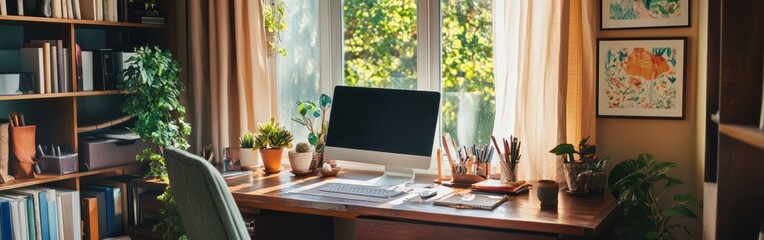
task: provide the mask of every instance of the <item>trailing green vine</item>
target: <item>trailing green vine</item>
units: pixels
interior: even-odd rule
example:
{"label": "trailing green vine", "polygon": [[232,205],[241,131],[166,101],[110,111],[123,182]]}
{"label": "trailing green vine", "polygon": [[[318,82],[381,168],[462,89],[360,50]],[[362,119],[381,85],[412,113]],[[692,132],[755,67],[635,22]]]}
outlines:
{"label": "trailing green vine", "polygon": [[148,161],[149,169],[145,177],[158,178],[168,183],[167,190],[157,198],[164,203],[164,207],[160,212],[163,218],[160,223],[154,226],[154,230],[161,228],[165,228],[164,239],[186,239],[185,234],[169,183],[165,164],[164,149],[168,147],[173,147],[186,150],[190,146],[185,138],[191,131],[190,125],[184,120],[185,108],[179,100],[180,95],[184,88],[183,84],[179,81],[179,74],[181,70],[177,61],[173,59],[172,54],[156,47],[143,47],[135,49],[135,54],[126,61],[130,66],[121,73],[123,81],[119,88],[128,92],[122,107],[122,111],[137,118],[133,127],[128,128],[133,132],[139,135],[144,141],[148,141],[157,145],[159,152],[155,152],[153,148],[148,148],[136,156],[136,161]]}

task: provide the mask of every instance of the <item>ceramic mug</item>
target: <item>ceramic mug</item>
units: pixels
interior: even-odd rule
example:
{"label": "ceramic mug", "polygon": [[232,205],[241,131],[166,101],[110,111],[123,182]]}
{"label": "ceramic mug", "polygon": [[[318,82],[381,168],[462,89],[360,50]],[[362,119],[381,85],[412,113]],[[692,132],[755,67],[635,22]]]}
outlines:
{"label": "ceramic mug", "polygon": [[557,182],[553,180],[539,180],[536,189],[538,198],[542,205],[557,205],[558,201],[558,196],[559,186]]}

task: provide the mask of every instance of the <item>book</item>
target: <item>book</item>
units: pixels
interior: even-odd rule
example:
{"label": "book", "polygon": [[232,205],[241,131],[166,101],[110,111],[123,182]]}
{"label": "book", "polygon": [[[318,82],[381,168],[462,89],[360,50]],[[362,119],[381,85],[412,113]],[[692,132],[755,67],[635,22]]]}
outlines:
{"label": "book", "polygon": [[98,185],[109,188],[112,188],[112,197],[114,204],[114,210],[115,230],[114,235],[122,235],[126,232],[124,232],[123,224],[128,221],[126,212],[125,208],[127,205],[127,194],[125,194],[127,191],[127,184],[125,183],[106,180],[102,180],[97,182]]}
{"label": "book", "polygon": [[12,224],[13,220],[11,214],[11,208],[10,201],[6,200],[0,200],[0,239],[5,240],[13,240],[13,231]]}
{"label": "book", "polygon": [[94,0],[96,6],[95,8],[96,20],[99,21],[104,21],[104,16],[103,18],[104,13],[103,8],[103,0]]}
{"label": "book", "polygon": [[64,227],[63,222],[64,220],[62,207],[63,209],[63,201],[62,196],[58,195],[56,195],[56,209],[57,231],[57,235],[60,239],[64,239]]}
{"label": "book", "polygon": [[80,5],[80,0],[71,0],[71,2],[73,17],[75,19],[82,19]]}
{"label": "book", "polygon": [[26,232],[24,239],[37,240],[39,235],[37,233],[40,231],[37,231],[35,220],[35,207],[34,203],[33,198],[23,194],[8,194],[4,193],[0,195],[1,196],[11,198],[15,198],[22,202],[25,202],[25,206],[26,214],[24,214],[24,218],[26,222],[24,225]]}
{"label": "book", "polygon": [[93,52],[89,51],[81,51],[81,57],[80,59],[81,63],[82,81],[78,82],[80,91],[94,91],[94,79]]}
{"label": "book", "polygon": [[63,230],[61,239],[68,240],[81,240],[81,232],[80,234],[81,224],[80,222],[81,218],[80,203],[79,192],[77,191],[62,189],[56,189],[56,193],[58,197],[61,197],[61,202],[63,207],[61,213],[63,221]]}
{"label": "book", "polygon": [[[86,213],[91,214],[88,219],[90,223],[85,225],[90,225],[90,230],[87,232],[93,233],[97,233],[97,235],[91,235],[87,238],[92,239],[102,239],[108,237],[107,224],[108,219],[106,212],[106,197],[104,192],[97,190],[92,190],[88,188],[83,188],[80,192],[82,198],[95,199],[95,210],[96,216],[93,216],[91,212]],[[88,211],[92,211],[90,204],[88,202]],[[85,206],[82,207],[85,209]],[[92,227],[95,226],[95,229]]]}
{"label": "book", "polygon": [[100,214],[101,207],[99,202],[99,216],[105,216],[105,221],[101,221],[99,217],[99,224],[105,224],[106,226],[105,232],[107,237],[113,237],[117,235],[116,219],[115,214],[115,196],[113,187],[93,186],[87,186],[82,188],[90,191],[98,191],[103,193],[104,201],[103,208],[106,215]]}
{"label": "book", "polygon": [[26,94],[34,92],[34,78],[32,72],[24,72],[20,73],[0,73],[0,95],[7,95]]}
{"label": "book", "polygon": [[134,175],[119,175],[121,176],[116,176],[105,179],[107,181],[123,184],[126,186],[123,192],[125,200],[126,207],[124,209],[127,211],[125,215],[127,222],[126,226],[131,226],[138,225],[138,209],[137,205],[138,201],[134,196],[140,193],[139,189],[134,187],[132,183],[134,179],[142,179],[142,176]]}
{"label": "book", "polygon": [[51,50],[51,70],[52,77],[51,81],[52,85],[53,93],[64,92],[66,88],[64,79],[67,72],[64,67],[64,63],[65,55],[63,51],[64,46],[62,40],[32,40],[31,43],[37,44],[46,43],[50,44]]}
{"label": "book", "polygon": [[0,0],[0,15],[8,15],[7,8],[6,0]]}
{"label": "book", "polygon": [[16,215],[17,213],[18,218],[14,217],[14,224],[18,224],[18,231],[19,229],[18,236],[20,238],[15,238],[16,236],[13,237],[16,239],[34,239],[30,238],[29,225],[27,207],[27,201],[26,197],[17,195],[11,195],[1,194],[0,199],[5,199],[14,202],[14,200],[17,204]]}
{"label": "book", "polygon": [[6,0],[6,8],[8,15],[13,15],[24,16],[24,12],[23,1],[25,0]]}
{"label": "book", "polygon": [[40,199],[40,211],[42,228],[42,239],[58,240],[57,206],[55,190],[47,188],[37,187],[30,187],[29,189],[33,191],[38,191]]}
{"label": "book", "polygon": [[116,66],[114,62],[114,57],[111,49],[101,49],[93,52],[93,77],[93,88],[96,90],[116,90]]}
{"label": "book", "polygon": [[457,192],[448,195],[434,202],[433,205],[438,206],[442,206],[458,208],[471,209],[475,209],[492,210],[507,200],[508,197],[505,195],[497,195],[483,194],[468,192]]}
{"label": "book", "polygon": [[484,181],[478,183],[472,184],[473,189],[478,191],[487,192],[502,193],[514,195],[515,194],[519,194],[528,191],[530,184],[524,183],[517,185],[512,185],[503,183],[499,180],[493,179],[488,180]]}
{"label": "book", "polygon": [[39,94],[48,93],[49,88],[47,84],[50,78],[50,74],[48,66],[50,62],[49,60],[50,52],[49,47],[47,50],[43,47],[25,47],[21,49],[21,71],[26,72],[31,72],[34,74],[35,82],[35,93],[41,93]]}
{"label": "book", "polygon": [[81,17],[81,19],[88,20],[97,20],[96,0],[76,0],[74,1],[79,1]]}
{"label": "book", "polygon": [[98,213],[97,198],[91,197],[82,197],[80,201],[81,201],[81,213],[83,226],[82,229],[84,239],[89,240],[98,240],[99,238]]}
{"label": "book", "polygon": [[[30,221],[30,228],[34,228],[34,232],[30,231],[30,239],[37,239],[35,240],[47,239],[43,234],[42,214],[41,210],[43,205],[40,200],[40,194],[36,191],[31,190],[27,189],[14,189],[9,192],[13,193],[28,197],[28,215],[30,209],[29,200],[31,200],[31,216],[28,216],[35,221]],[[46,232],[45,236],[47,236],[47,226],[46,228]]]}
{"label": "book", "polygon": [[61,0],[50,0],[52,1],[50,5],[51,10],[52,12],[51,16],[54,18],[63,18],[62,9],[62,4]]}

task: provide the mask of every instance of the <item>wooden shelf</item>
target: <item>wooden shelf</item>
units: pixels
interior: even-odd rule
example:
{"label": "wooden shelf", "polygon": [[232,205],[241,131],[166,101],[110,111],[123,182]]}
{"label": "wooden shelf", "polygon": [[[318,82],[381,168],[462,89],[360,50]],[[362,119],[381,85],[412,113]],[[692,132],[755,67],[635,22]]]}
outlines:
{"label": "wooden shelf", "polygon": [[72,97],[95,96],[116,95],[128,93],[126,91],[116,90],[109,90],[105,91],[94,91],[76,92],[58,93],[36,94],[30,94],[8,95],[4,95],[0,96],[0,101],[5,100],[19,100],[34,99],[57,98]]}
{"label": "wooden shelf", "polygon": [[720,124],[719,130],[721,134],[731,137],[760,149],[764,149],[764,131],[760,130],[756,127],[750,126],[737,125],[727,124]]}
{"label": "wooden shelf", "polygon": [[98,21],[90,20],[72,19],[52,18],[44,17],[24,16],[20,16],[8,15],[6,16],[0,16],[0,21],[13,21],[17,22],[40,23],[67,24],[84,25],[96,26],[115,27],[142,28],[167,28],[167,24],[149,24],[126,22],[116,22]]}
{"label": "wooden shelf", "polygon": [[137,164],[129,164],[126,165],[91,171],[85,172],[73,173],[64,175],[44,174],[39,174],[36,178],[28,179],[17,179],[8,183],[0,184],[0,191],[30,186],[47,183],[87,176],[96,175],[110,172],[114,172],[122,170],[128,168],[133,167]]}

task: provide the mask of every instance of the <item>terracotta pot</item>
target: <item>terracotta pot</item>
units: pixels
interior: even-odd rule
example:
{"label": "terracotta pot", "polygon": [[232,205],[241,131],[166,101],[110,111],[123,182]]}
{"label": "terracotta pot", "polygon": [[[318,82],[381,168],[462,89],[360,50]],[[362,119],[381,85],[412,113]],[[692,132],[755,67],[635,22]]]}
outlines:
{"label": "terracotta pot", "polygon": [[290,151],[288,154],[291,168],[292,168],[292,171],[297,172],[305,172],[310,170],[310,165],[312,160],[313,154],[313,152],[307,152],[299,153],[294,151]]}
{"label": "terracotta pot", "polygon": [[280,172],[281,163],[281,159],[283,151],[283,147],[278,149],[259,149],[260,154],[262,158],[263,163],[266,173],[271,174]]}

